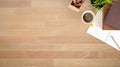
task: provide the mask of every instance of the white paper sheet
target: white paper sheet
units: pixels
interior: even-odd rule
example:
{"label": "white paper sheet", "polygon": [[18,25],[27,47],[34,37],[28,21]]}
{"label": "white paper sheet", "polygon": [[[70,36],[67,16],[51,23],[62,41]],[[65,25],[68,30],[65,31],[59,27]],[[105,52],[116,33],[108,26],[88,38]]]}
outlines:
{"label": "white paper sheet", "polygon": [[111,35],[116,43],[116,44],[120,51],[120,31],[115,31],[111,33]]}
{"label": "white paper sheet", "polygon": [[[89,27],[87,31],[87,33],[93,36],[106,43],[111,46],[120,51],[120,50],[116,43],[115,42],[116,41],[120,46],[120,31],[116,31],[106,30],[102,30],[102,21],[103,23],[102,18],[102,11],[101,11],[97,13],[96,16],[95,21],[93,22],[95,26],[93,27]],[[113,36],[115,40],[115,41],[113,39],[111,36]],[[119,37],[115,36],[118,35],[119,35]],[[118,32],[119,32],[119,33],[118,34]]]}

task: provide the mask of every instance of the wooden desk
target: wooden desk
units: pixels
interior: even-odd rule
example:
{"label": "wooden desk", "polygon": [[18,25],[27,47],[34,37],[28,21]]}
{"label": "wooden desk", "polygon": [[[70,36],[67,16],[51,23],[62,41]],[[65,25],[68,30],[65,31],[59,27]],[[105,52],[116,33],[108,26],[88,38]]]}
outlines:
{"label": "wooden desk", "polygon": [[[91,36],[86,33],[88,26],[81,22],[80,15],[82,14],[77,14],[66,7],[69,0],[28,0],[29,4],[27,8],[25,4],[24,7],[19,6],[15,7],[15,4],[13,8],[8,6],[2,7],[0,9],[0,67],[120,67],[120,62],[119,64],[120,58],[120,52]],[[9,4],[10,5],[14,4],[13,1],[10,1]],[[7,4],[7,0],[2,0],[5,2],[2,4]]]}

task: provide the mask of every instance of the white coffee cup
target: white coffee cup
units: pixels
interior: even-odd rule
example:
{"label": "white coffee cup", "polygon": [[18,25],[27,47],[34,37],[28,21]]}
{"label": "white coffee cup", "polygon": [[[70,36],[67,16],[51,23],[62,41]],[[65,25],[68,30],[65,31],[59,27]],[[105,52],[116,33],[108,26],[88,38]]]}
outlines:
{"label": "white coffee cup", "polygon": [[95,14],[91,11],[87,11],[83,12],[83,13],[81,17],[82,17],[82,22],[86,24],[89,24],[93,22],[95,17]]}

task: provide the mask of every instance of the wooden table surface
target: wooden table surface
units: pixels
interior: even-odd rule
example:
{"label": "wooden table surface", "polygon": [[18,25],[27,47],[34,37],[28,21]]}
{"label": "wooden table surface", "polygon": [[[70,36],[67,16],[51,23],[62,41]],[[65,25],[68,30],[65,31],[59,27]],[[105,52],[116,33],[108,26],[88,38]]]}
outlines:
{"label": "wooden table surface", "polygon": [[67,6],[68,5],[70,0],[0,0],[0,67],[120,67],[120,52],[104,43],[91,36],[86,33],[88,26],[81,22],[81,15],[85,8],[81,8],[84,9],[78,13],[76,13],[69,9]]}

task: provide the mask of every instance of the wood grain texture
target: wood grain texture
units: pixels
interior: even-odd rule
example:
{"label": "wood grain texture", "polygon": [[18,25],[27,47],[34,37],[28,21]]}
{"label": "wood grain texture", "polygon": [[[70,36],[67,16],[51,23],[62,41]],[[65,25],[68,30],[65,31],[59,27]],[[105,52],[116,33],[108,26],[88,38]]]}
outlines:
{"label": "wood grain texture", "polygon": [[[79,13],[75,13],[66,6],[68,5],[70,0],[0,0],[1,3],[2,1],[2,5],[0,5],[0,67],[120,67],[120,52],[104,43],[91,36],[86,33],[88,26],[81,22],[81,14],[86,10],[88,10],[84,7]],[[24,4],[23,6],[11,5],[15,2],[16,2],[20,4]],[[29,1],[29,8],[27,4],[24,3],[28,3]],[[9,2],[9,4],[6,3]]]}
{"label": "wood grain texture", "polygon": [[17,7],[15,8],[22,7],[30,7],[30,5],[31,1],[29,0],[0,0],[0,8],[13,8]]}

